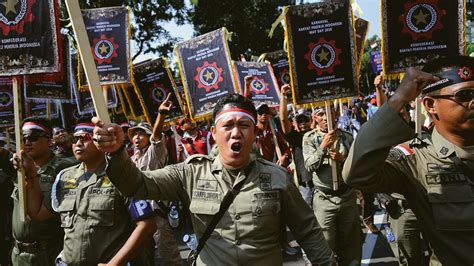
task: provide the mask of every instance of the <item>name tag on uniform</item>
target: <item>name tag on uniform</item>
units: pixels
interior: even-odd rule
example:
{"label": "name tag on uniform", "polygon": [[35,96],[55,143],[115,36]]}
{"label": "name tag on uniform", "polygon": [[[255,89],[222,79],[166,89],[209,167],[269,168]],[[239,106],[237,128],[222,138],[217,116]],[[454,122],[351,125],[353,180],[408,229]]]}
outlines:
{"label": "name tag on uniform", "polygon": [[212,201],[218,201],[219,199],[219,193],[217,192],[204,191],[198,190],[194,190],[193,193],[192,198],[194,199],[198,199]]}
{"label": "name tag on uniform", "polygon": [[217,191],[217,185],[218,185],[216,180],[197,180],[197,183],[196,188],[200,190],[211,191]]}
{"label": "name tag on uniform", "polygon": [[269,192],[257,192],[253,194],[254,199],[257,200],[275,200],[279,199],[279,195],[278,191],[271,191]]}
{"label": "name tag on uniform", "polygon": [[443,184],[448,184],[465,183],[467,180],[465,175],[457,168],[455,164],[450,163],[442,164],[429,163],[427,166],[428,173],[425,177],[428,184],[432,185]]}
{"label": "name tag on uniform", "polygon": [[92,188],[90,194],[94,196],[110,195],[114,195],[115,193],[115,189],[113,188]]}

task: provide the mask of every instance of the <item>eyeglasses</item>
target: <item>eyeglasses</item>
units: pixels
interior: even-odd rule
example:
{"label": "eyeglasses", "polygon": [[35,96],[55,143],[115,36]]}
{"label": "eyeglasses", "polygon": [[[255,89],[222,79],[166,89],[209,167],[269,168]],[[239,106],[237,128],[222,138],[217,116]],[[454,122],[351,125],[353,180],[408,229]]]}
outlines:
{"label": "eyeglasses", "polygon": [[465,102],[469,102],[473,100],[474,96],[474,89],[465,89],[457,91],[453,94],[439,95],[434,95],[429,97],[436,98],[454,98],[455,101],[464,103]]}
{"label": "eyeglasses", "polygon": [[81,135],[75,136],[73,136],[72,139],[73,143],[77,143],[78,139],[79,140],[84,143],[84,142],[91,141],[93,137],[93,134],[91,133],[86,133]]}
{"label": "eyeglasses", "polygon": [[305,123],[310,122],[310,119],[308,117],[304,116],[300,116],[296,118],[296,122],[299,123]]}
{"label": "eyeglasses", "polygon": [[27,141],[31,143],[34,142],[38,141],[40,137],[44,137],[43,136],[37,135],[30,135],[28,136],[24,136],[23,138],[23,142],[26,143]]}

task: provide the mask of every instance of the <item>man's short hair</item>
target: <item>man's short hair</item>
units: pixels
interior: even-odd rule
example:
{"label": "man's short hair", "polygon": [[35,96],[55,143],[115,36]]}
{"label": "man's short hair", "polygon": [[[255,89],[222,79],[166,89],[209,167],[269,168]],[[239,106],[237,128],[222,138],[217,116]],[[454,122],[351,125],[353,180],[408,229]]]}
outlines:
{"label": "man's short hair", "polygon": [[213,120],[215,121],[216,117],[224,108],[226,106],[238,107],[251,113],[252,117],[256,120],[257,114],[255,107],[251,101],[251,100],[241,95],[237,94],[232,94],[218,100],[213,110]]}

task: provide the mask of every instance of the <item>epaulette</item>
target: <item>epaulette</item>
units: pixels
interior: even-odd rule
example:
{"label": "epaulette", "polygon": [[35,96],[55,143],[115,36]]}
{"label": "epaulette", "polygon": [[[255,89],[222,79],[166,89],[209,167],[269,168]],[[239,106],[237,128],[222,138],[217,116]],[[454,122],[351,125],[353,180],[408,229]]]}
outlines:
{"label": "epaulette", "polygon": [[188,163],[189,163],[193,161],[200,161],[206,160],[210,160],[214,159],[210,156],[201,154],[194,154],[189,157],[183,162]]}
{"label": "epaulette", "polygon": [[257,158],[257,159],[260,163],[274,167],[275,167],[285,172],[287,172],[287,169],[277,164],[264,159],[260,157]]}
{"label": "epaulette", "polygon": [[414,154],[414,151],[406,144],[399,144],[391,149],[388,155],[387,159],[393,161],[397,161],[408,156],[410,156]]}

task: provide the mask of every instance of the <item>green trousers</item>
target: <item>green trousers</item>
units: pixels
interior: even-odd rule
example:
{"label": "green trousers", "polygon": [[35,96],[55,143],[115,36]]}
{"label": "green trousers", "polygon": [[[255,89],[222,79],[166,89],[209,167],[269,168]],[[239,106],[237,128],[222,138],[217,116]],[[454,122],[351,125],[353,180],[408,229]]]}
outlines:
{"label": "green trousers", "polygon": [[360,265],[362,254],[362,243],[361,238],[362,234],[358,209],[356,202],[356,196],[354,191],[347,193],[341,197],[327,195],[320,191],[316,190],[313,199],[313,207],[315,215],[323,231],[325,237],[330,247],[337,255],[339,265]]}

